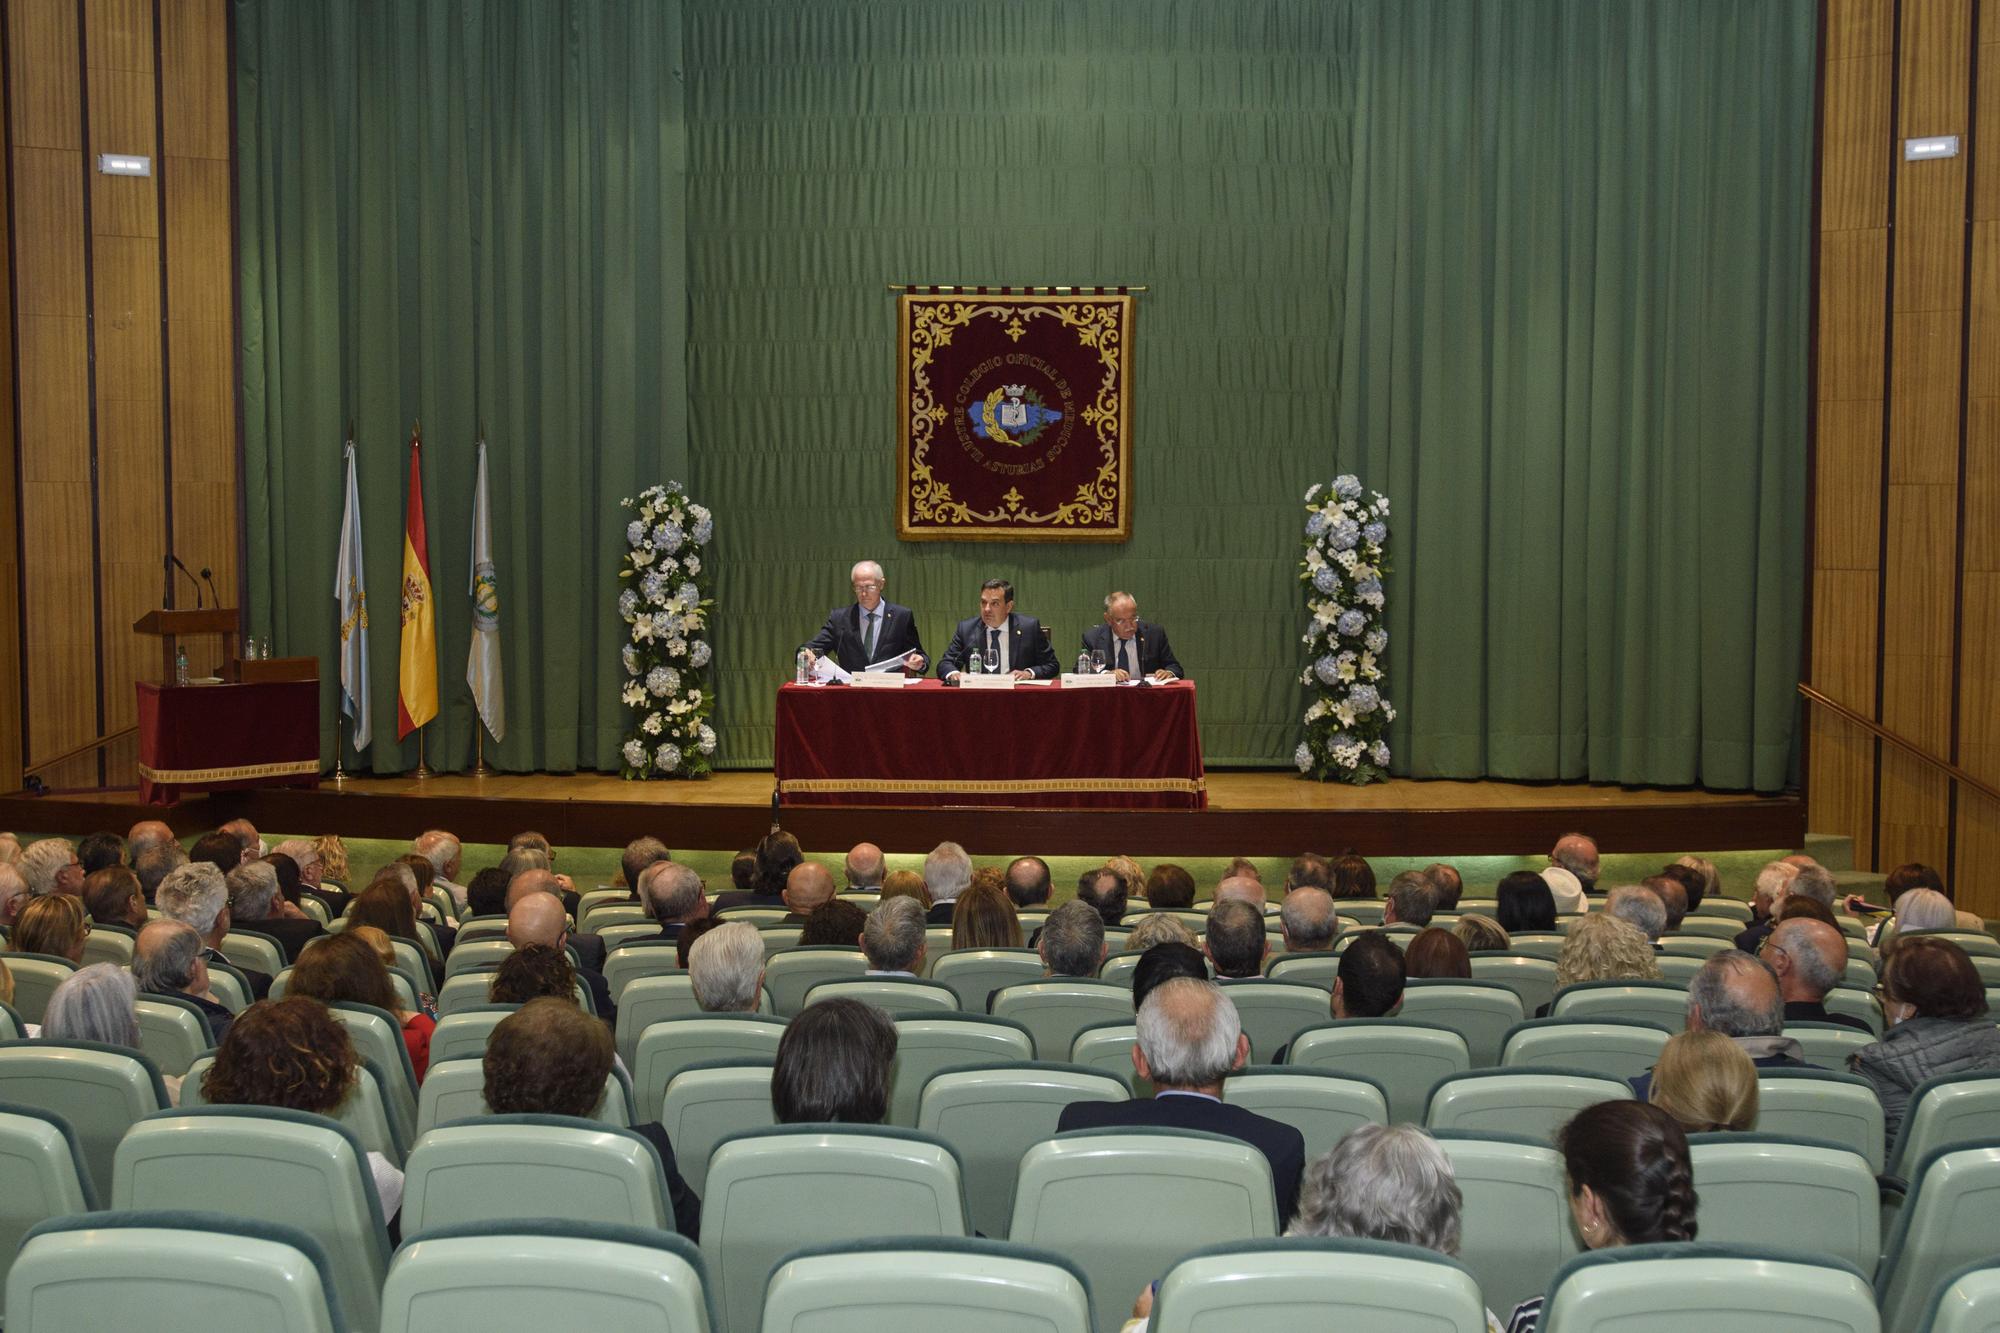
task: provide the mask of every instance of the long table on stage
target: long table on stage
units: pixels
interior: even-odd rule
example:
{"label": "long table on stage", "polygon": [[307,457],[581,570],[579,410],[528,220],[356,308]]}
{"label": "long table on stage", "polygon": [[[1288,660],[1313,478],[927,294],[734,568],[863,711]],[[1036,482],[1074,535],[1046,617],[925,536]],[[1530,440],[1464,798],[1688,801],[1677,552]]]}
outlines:
{"label": "long table on stage", "polygon": [[172,804],[184,788],[216,789],[273,786],[317,786],[319,773],[319,685],[317,679],[268,682],[169,686],[138,682],[140,800],[155,804]]}
{"label": "long table on stage", "polygon": [[784,685],[777,694],[774,775],[781,802],[794,805],[980,806],[1203,809],[1208,802],[1193,683],[1065,690],[1060,684],[993,690],[962,689],[926,679],[896,689]]}

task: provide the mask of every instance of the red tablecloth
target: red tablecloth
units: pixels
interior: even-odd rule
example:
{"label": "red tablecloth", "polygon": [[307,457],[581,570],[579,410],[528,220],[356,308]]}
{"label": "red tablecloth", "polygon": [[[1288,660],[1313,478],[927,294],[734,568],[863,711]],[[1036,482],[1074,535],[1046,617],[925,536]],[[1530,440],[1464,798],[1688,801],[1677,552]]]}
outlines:
{"label": "red tablecloth", "polygon": [[1011,690],[964,690],[927,679],[896,690],[784,685],[777,696],[774,770],[782,802],[797,805],[839,805],[1204,808],[1207,802],[1194,684],[1064,690],[1060,685],[1017,687]]}
{"label": "red tablecloth", "polygon": [[180,686],[137,684],[140,795],[143,802],[173,804],[183,788],[217,789],[256,786],[317,786],[319,771],[319,683],[315,681]]}

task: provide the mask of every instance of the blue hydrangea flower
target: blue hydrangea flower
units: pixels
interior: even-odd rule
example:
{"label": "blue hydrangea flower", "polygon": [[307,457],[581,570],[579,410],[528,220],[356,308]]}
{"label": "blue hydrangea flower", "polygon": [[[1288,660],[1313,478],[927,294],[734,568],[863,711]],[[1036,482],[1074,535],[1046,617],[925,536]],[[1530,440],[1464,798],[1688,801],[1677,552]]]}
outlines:
{"label": "blue hydrangea flower", "polygon": [[640,582],[641,591],[648,601],[657,603],[665,599],[666,587],[666,574],[660,569],[651,569],[642,575]]}
{"label": "blue hydrangea flower", "polygon": [[1355,589],[1357,596],[1365,599],[1380,596],[1383,590],[1383,586],[1379,578],[1368,578],[1358,582]]}
{"label": "blue hydrangea flower", "polygon": [[1302,773],[1310,770],[1313,763],[1313,756],[1309,745],[1302,741],[1295,750],[1294,761],[1297,768]]}
{"label": "blue hydrangea flower", "polygon": [[1353,685],[1349,692],[1347,702],[1356,714],[1365,715],[1374,711],[1380,704],[1379,693],[1373,685],[1365,683]]}
{"label": "blue hydrangea flower", "polygon": [[619,597],[619,607],[621,615],[629,620],[636,614],[639,603],[639,597],[637,592],[630,588],[622,590]]}
{"label": "blue hydrangea flower", "polygon": [[644,744],[637,739],[626,741],[623,750],[623,756],[627,766],[635,770],[645,771],[647,756]]}
{"label": "blue hydrangea flower", "polygon": [[704,513],[697,518],[692,529],[692,539],[696,545],[705,546],[711,540],[713,533],[713,527],[712,520]]}
{"label": "blue hydrangea flower", "polygon": [[1367,542],[1378,545],[1386,541],[1388,535],[1386,526],[1378,521],[1365,524],[1362,530],[1362,536]]}
{"label": "blue hydrangea flower", "polygon": [[1336,684],[1339,680],[1337,664],[1335,658],[1329,654],[1318,658],[1313,666],[1314,673],[1322,683],[1330,686]]}
{"label": "blue hydrangea flower", "polygon": [[663,743],[656,750],[654,756],[655,767],[662,772],[671,772],[677,769],[681,762],[682,755],[679,747],[671,743]]}
{"label": "blue hydrangea flower", "polygon": [[1352,519],[1342,518],[1331,525],[1329,532],[1329,541],[1334,551],[1350,550],[1357,544],[1360,534],[1359,526]]}
{"label": "blue hydrangea flower", "polygon": [[1345,501],[1359,498],[1363,492],[1363,488],[1357,477],[1352,474],[1343,474],[1335,478],[1333,485],[1335,494]]}
{"label": "blue hydrangea flower", "polygon": [[1339,587],[1339,579],[1335,570],[1329,566],[1322,566],[1313,574],[1312,584],[1322,594],[1332,595]]}
{"label": "blue hydrangea flower", "polygon": [[1335,734],[1328,743],[1330,749],[1341,749],[1349,747],[1355,744],[1355,738],[1349,733],[1342,731]]}
{"label": "blue hydrangea flower", "polygon": [[699,726],[697,747],[700,752],[705,755],[711,754],[715,751],[717,743],[716,735],[710,726],[705,723]]}
{"label": "blue hydrangea flower", "polygon": [[706,666],[711,659],[712,651],[709,644],[704,640],[696,640],[692,646],[690,653],[690,664],[697,669]]}
{"label": "blue hydrangea flower", "polygon": [[1385,629],[1378,628],[1368,632],[1364,639],[1364,645],[1368,651],[1379,654],[1385,650],[1388,642],[1388,635]]}
{"label": "blue hydrangea flower", "polygon": [[626,532],[628,545],[636,546],[644,540],[646,535],[646,526],[643,521],[633,519],[628,525]]}
{"label": "blue hydrangea flower", "polygon": [[624,667],[628,675],[637,675],[639,671],[639,658],[636,646],[629,644],[621,650],[621,656]]}
{"label": "blue hydrangea flower", "polygon": [[1322,535],[1326,530],[1328,522],[1324,514],[1315,511],[1309,515],[1305,528],[1306,536],[1316,539]]}
{"label": "blue hydrangea flower", "polygon": [[653,613],[651,620],[652,629],[655,636],[664,639],[670,635],[675,626],[675,619],[665,612],[661,611]]}
{"label": "blue hydrangea flower", "polygon": [[701,598],[697,585],[691,581],[684,581],[679,585],[676,595],[684,608],[688,611],[692,611],[698,608]]}
{"label": "blue hydrangea flower", "polygon": [[1387,768],[1391,759],[1390,749],[1386,741],[1377,740],[1370,749],[1370,760],[1379,767]]}
{"label": "blue hydrangea flower", "polygon": [[653,534],[653,546],[670,554],[679,550],[685,540],[685,534],[680,525],[670,520],[657,526]]}
{"label": "blue hydrangea flower", "polygon": [[678,672],[668,666],[657,666],[647,674],[646,683],[648,691],[656,697],[664,697],[678,692]]}
{"label": "blue hydrangea flower", "polygon": [[1350,609],[1341,615],[1336,623],[1337,632],[1342,636],[1351,637],[1362,634],[1367,625],[1367,616],[1358,609]]}

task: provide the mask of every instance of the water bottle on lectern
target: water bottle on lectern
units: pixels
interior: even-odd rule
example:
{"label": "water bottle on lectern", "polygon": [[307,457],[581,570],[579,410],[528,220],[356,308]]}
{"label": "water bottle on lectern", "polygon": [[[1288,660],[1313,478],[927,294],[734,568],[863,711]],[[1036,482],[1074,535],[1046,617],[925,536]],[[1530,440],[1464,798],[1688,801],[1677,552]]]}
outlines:
{"label": "water bottle on lectern", "polygon": [[1080,675],[1090,674],[1092,670],[1091,654],[1088,650],[1079,652],[1075,669],[1075,674]]}
{"label": "water bottle on lectern", "polygon": [[795,675],[794,684],[803,685],[807,683],[810,672],[810,655],[806,649],[801,648],[796,655],[795,664]]}

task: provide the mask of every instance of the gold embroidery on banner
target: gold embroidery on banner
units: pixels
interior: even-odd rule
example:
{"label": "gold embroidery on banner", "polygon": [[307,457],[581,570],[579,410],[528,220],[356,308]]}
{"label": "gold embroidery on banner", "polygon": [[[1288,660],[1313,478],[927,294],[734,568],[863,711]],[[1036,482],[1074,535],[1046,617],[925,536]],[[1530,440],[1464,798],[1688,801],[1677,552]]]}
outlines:
{"label": "gold embroidery on banner", "polygon": [[139,764],[138,771],[146,780],[157,784],[196,785],[215,782],[249,780],[279,777],[317,775],[321,769],[317,760],[302,760],[279,763],[197,769],[155,769]]}

